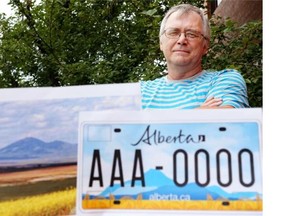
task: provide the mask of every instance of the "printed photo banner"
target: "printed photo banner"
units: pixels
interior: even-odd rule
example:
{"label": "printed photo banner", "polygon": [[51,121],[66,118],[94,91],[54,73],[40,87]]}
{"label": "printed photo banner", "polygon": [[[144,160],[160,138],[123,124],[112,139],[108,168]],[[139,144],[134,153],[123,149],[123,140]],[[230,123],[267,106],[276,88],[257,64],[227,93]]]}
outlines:
{"label": "printed photo banner", "polygon": [[221,110],[147,111],[108,111],[80,112],[79,123],[77,197],[77,215],[165,215],[232,215],[262,215],[262,165],[261,132],[262,118],[261,109],[225,109]]}

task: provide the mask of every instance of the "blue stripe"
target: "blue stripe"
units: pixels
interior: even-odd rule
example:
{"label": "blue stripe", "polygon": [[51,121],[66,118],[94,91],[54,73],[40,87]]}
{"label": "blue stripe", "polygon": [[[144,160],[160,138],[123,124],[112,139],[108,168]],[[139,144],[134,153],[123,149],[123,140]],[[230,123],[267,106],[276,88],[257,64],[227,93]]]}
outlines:
{"label": "blue stripe", "polygon": [[240,73],[234,70],[222,70],[224,71],[212,72],[204,72],[193,80],[187,80],[180,82],[167,82],[166,78],[162,77],[153,81],[141,81],[142,105],[143,109],[192,109],[200,106],[207,98],[212,96],[217,97],[221,97],[223,101],[223,105],[230,105],[236,107],[249,107],[247,96],[247,91],[245,82]]}

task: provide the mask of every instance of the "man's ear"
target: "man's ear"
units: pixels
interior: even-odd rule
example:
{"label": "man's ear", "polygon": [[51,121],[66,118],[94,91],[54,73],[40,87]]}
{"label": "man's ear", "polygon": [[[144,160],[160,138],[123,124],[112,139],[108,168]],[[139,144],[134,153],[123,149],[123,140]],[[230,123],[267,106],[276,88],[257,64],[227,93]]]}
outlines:
{"label": "man's ear", "polygon": [[160,46],[160,50],[163,51],[161,39],[159,41]]}
{"label": "man's ear", "polygon": [[209,46],[210,44],[207,40],[205,41],[203,47],[204,45],[203,50],[203,55],[206,55],[208,53],[209,49]]}

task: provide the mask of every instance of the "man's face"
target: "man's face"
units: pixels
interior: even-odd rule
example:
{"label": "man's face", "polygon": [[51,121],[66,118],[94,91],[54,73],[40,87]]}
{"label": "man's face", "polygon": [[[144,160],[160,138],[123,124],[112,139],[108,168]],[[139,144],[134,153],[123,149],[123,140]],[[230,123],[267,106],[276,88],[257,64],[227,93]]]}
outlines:
{"label": "man's face", "polygon": [[[165,34],[162,34],[160,38],[160,48],[163,52],[167,62],[168,68],[182,67],[186,69],[191,70],[200,66],[201,69],[201,63],[202,57],[207,51],[207,43],[205,39],[201,36],[193,39],[188,40],[183,33],[179,38],[173,39],[167,38]],[[191,30],[198,32],[203,34],[203,26],[202,21],[200,15],[194,12],[184,14],[180,15],[179,12],[173,12],[168,19],[166,24],[165,29],[179,29],[182,33]]]}

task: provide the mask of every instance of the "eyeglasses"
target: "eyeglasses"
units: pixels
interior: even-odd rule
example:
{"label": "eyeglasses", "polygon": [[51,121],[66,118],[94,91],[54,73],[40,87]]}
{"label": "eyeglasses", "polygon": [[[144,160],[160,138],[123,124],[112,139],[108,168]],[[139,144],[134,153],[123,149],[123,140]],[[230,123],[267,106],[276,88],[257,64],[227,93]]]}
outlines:
{"label": "eyeglasses", "polygon": [[[180,29],[174,28],[169,28],[165,30],[164,29],[164,33],[167,38],[172,39],[176,39],[180,38],[180,37],[182,33]],[[202,37],[206,40],[208,39],[201,33],[197,31],[193,30],[188,30],[184,32],[185,38],[190,41],[192,41],[198,38]]]}

